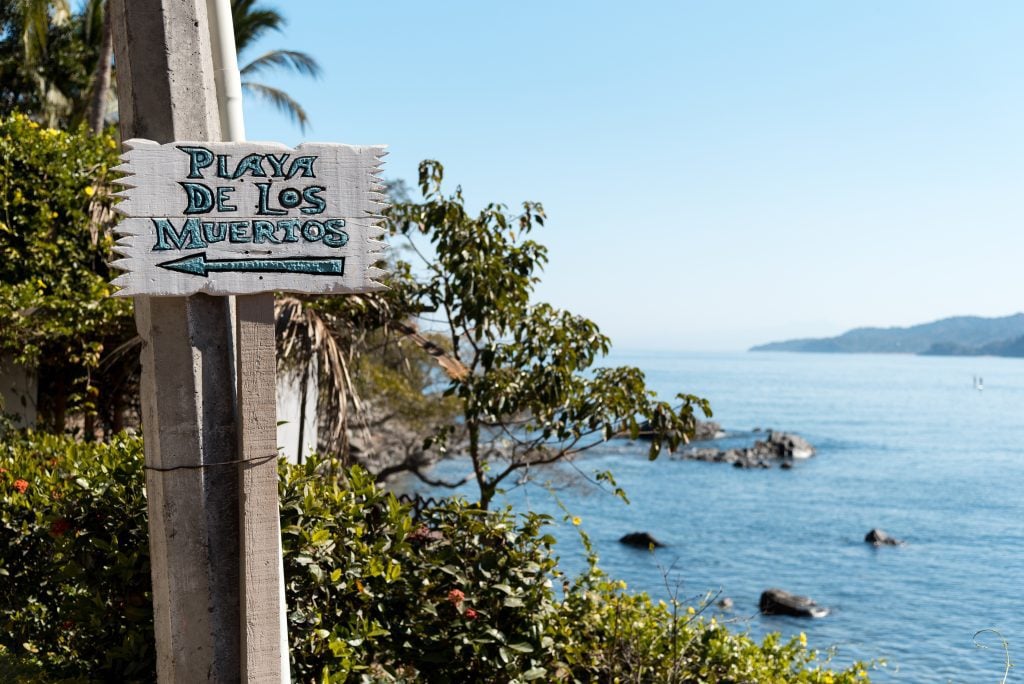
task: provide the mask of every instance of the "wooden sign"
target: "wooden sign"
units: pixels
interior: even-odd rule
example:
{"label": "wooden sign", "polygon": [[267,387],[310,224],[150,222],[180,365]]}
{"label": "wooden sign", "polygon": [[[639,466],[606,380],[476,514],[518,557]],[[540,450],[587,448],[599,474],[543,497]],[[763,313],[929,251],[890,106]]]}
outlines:
{"label": "wooden sign", "polygon": [[117,210],[126,216],[117,227],[119,238],[115,251],[124,257],[112,265],[125,272],[114,280],[118,296],[154,295],[181,296],[201,292],[218,295],[236,295],[275,291],[314,293],[355,293],[384,289],[376,280],[385,273],[374,266],[383,252],[381,213],[386,204],[379,177],[385,147],[311,143],[292,148],[272,143],[178,142],[163,144],[134,138],[124,142],[122,189]]}

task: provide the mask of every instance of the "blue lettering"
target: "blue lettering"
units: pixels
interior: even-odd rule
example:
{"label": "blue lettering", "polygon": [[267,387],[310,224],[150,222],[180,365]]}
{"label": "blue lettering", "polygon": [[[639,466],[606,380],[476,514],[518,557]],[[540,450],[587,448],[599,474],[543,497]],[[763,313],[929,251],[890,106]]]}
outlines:
{"label": "blue lettering", "polygon": [[285,153],[278,157],[272,154],[267,154],[266,158],[272,167],[272,176],[277,177],[284,177],[283,166],[290,156],[289,154]]}
{"label": "blue lettering", "polygon": [[249,221],[233,221],[229,223],[229,240],[233,243],[242,243],[251,242],[252,240],[248,233],[246,231],[249,227]]}
{"label": "blue lettering", "polygon": [[208,213],[214,207],[213,194],[209,187],[203,184],[186,182],[178,183],[184,188],[187,198],[187,206],[183,212],[186,214]]}
{"label": "blue lettering", "polygon": [[302,177],[316,177],[313,168],[313,164],[317,157],[315,156],[299,156],[293,161],[285,178],[290,179],[296,175],[301,169],[302,173]]}
{"label": "blue lettering", "polygon": [[220,242],[225,240],[227,231],[225,222],[203,222],[203,236],[208,243]]}
{"label": "blue lettering", "polygon": [[321,240],[324,236],[325,231],[324,226],[321,222],[314,220],[307,220],[302,227],[302,236],[306,241],[313,242]]}
{"label": "blue lettering", "polygon": [[330,219],[324,222],[325,232],[323,236],[323,243],[328,246],[334,248],[342,247],[346,245],[349,239],[348,233],[342,230],[346,224],[345,219]]}
{"label": "blue lettering", "polygon": [[265,242],[269,242],[273,244],[280,244],[281,240],[274,235],[276,228],[273,222],[265,220],[256,220],[252,222],[253,230],[253,242],[257,244],[262,244]]}
{"label": "blue lettering", "polygon": [[183,146],[177,146],[177,148],[189,155],[189,173],[187,177],[191,179],[203,178],[200,170],[210,166],[214,159],[213,153],[208,149],[203,147]]}
{"label": "blue lettering", "polygon": [[285,215],[288,213],[283,210],[269,207],[269,191],[271,187],[271,183],[256,183],[259,193],[257,214],[262,215]]}
{"label": "blue lettering", "polygon": [[237,179],[247,171],[254,176],[263,177],[267,177],[261,165],[262,155],[256,154],[250,154],[243,158],[237,166],[231,178]]}
{"label": "blue lettering", "polygon": [[227,155],[216,155],[217,163],[217,176],[226,179],[230,179],[231,177],[227,170]]}
{"label": "blue lettering", "polygon": [[226,204],[229,199],[228,195],[236,189],[230,186],[221,186],[217,188],[217,210],[221,212],[237,211],[237,206]]}
{"label": "blue lettering", "polygon": [[303,207],[300,211],[305,214],[318,214],[323,212],[326,208],[326,202],[319,194],[327,189],[322,186],[310,186],[303,189],[302,196],[306,202],[313,206],[307,207]]}
{"label": "blue lettering", "polygon": [[200,234],[200,220],[194,217],[186,220],[180,232],[176,231],[172,223],[167,218],[151,218],[155,227],[157,240],[153,251],[164,251],[172,249],[172,244],[175,249],[198,249],[207,247],[207,243],[202,240]]}
{"label": "blue lettering", "polygon": [[285,220],[278,220],[277,225],[278,229],[282,229],[285,233],[283,239],[284,242],[298,242],[299,240],[296,234],[296,231],[299,227],[300,223],[298,219],[287,219]]}
{"label": "blue lettering", "polygon": [[302,201],[302,197],[298,190],[291,188],[286,188],[279,192],[278,199],[279,204],[286,209],[291,209],[297,207]]}

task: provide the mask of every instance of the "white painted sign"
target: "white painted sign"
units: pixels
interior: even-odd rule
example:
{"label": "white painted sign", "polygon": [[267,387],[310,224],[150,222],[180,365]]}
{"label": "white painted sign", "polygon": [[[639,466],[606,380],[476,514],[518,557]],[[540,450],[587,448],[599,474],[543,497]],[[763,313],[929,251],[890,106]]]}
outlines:
{"label": "white painted sign", "polygon": [[373,265],[380,260],[384,248],[381,210],[387,205],[378,176],[385,147],[308,143],[292,148],[272,143],[178,142],[162,144],[136,138],[124,142],[122,189],[117,210],[126,216],[117,227],[119,238],[115,251],[124,257],[112,265],[125,272],[113,281],[119,296],[212,294],[229,295],[276,291],[344,294],[384,289],[376,280],[385,273]]}

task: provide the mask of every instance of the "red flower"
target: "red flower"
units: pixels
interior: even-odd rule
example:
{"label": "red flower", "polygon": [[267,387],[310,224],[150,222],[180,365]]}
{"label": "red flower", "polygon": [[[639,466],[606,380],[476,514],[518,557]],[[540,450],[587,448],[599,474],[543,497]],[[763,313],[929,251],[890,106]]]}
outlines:
{"label": "red flower", "polygon": [[453,605],[457,606],[464,600],[465,596],[461,590],[457,589],[453,589],[448,593],[447,600],[453,604]]}
{"label": "red flower", "polygon": [[56,537],[63,536],[72,527],[70,522],[64,518],[60,518],[52,521],[50,528],[50,534]]}
{"label": "red flower", "polygon": [[13,484],[14,489],[16,489],[19,493],[23,493],[27,490],[29,486],[28,482],[22,479],[17,479]]}
{"label": "red flower", "polygon": [[444,537],[439,531],[430,530],[426,525],[421,525],[407,535],[407,539],[411,542],[424,542],[422,543],[438,541]]}
{"label": "red flower", "polygon": [[61,623],[61,627],[65,630],[69,630],[75,626],[75,622],[71,620],[65,620]]}
{"label": "red flower", "polygon": [[473,608],[467,608],[464,613],[467,620],[474,620],[478,618],[478,614]]}

